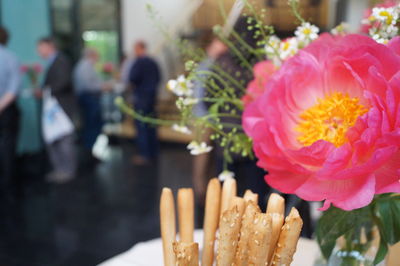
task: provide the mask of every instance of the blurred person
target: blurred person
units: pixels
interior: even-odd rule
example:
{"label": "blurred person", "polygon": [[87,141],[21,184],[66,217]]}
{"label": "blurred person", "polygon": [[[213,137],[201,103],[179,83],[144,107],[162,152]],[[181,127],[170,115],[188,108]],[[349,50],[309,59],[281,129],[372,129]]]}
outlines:
{"label": "blurred person", "polygon": [[[133,103],[135,111],[144,116],[155,116],[155,110],[157,91],[158,86],[160,82],[160,71],[157,62],[147,55],[147,50],[146,43],[142,41],[137,41],[134,46],[134,51],[136,58],[132,65],[129,74],[129,78],[133,91]],[[153,126],[135,119],[137,138],[138,155],[132,158],[133,163],[139,165],[147,164],[156,159],[158,148],[158,144],[156,128]]]}
{"label": "blurred person", "polygon": [[99,59],[99,53],[94,49],[90,48],[86,48],[83,53],[82,57],[75,67],[73,74],[74,89],[77,96],[80,109],[83,120],[82,138],[85,150],[89,160],[89,163],[95,163],[99,161],[92,155],[92,150],[97,138],[101,134],[103,123],[101,112],[100,98],[102,91],[110,89],[107,83],[103,82],[98,72],[96,71],[95,66]]}
{"label": "blurred person", "polygon": [[14,175],[15,169],[16,150],[19,122],[19,112],[16,103],[16,99],[20,85],[21,77],[18,61],[15,55],[10,51],[6,47],[9,37],[7,30],[0,26],[0,199],[8,205],[14,203],[15,197]]}
{"label": "blurred person", "polygon": [[[197,156],[193,156],[193,171],[192,175],[195,193],[198,203],[203,204],[205,196],[207,181],[211,175],[209,172],[210,166],[209,168],[211,153],[205,153]],[[206,47],[206,57],[203,61],[199,63],[197,70],[199,72],[211,71],[214,63],[217,58],[221,55],[227,51],[227,46],[221,41],[217,37]],[[203,80],[197,79],[194,83],[194,97],[198,99],[204,98],[206,90],[206,85]],[[204,102],[200,102],[193,107],[193,112],[195,116],[200,117],[206,116],[208,113],[207,107]],[[212,132],[208,127],[204,132],[202,136],[202,141],[208,142]],[[199,74],[199,77],[207,78],[207,74]]]}
{"label": "blurred person", "polygon": [[[235,93],[240,99],[243,93],[243,90],[253,78],[253,71],[251,67],[246,67],[242,62],[245,60],[251,66],[264,58],[260,58],[252,51],[256,50],[258,39],[254,37],[256,28],[248,29],[247,17],[239,17],[233,28],[236,33],[251,49],[246,46],[241,45],[240,41],[235,37],[230,37],[230,42],[234,45],[237,50],[229,49],[218,57],[215,61],[215,65],[212,70],[217,76],[220,72],[216,68],[222,69],[226,73],[240,82],[241,86],[231,82],[224,77],[224,83],[218,80],[214,80],[215,84],[222,89],[226,88],[226,83],[235,90]],[[245,189],[250,189],[259,195],[259,205],[264,209],[266,205],[267,194],[270,189],[264,180],[265,171],[257,166],[255,160],[244,158],[238,154],[233,154],[232,158],[232,162],[228,164],[228,170],[234,173],[238,184],[238,195],[244,194]],[[223,147],[217,144],[215,150],[217,157],[218,169],[220,173],[223,169]],[[240,118],[226,117],[222,117],[220,123],[229,123],[241,125],[242,123]],[[230,105],[230,109],[235,109],[236,113],[241,117],[241,110],[234,105]],[[212,94],[206,93],[208,97],[213,97]],[[229,129],[224,129],[228,133]],[[239,72],[240,76],[236,76]]]}
{"label": "blurred person", "polygon": [[[46,69],[42,89],[50,89],[51,95],[56,98],[59,104],[66,114],[72,120],[74,108],[74,101],[71,78],[71,67],[69,59],[58,51],[55,41],[51,38],[43,38],[38,41],[37,50],[40,56],[46,60]],[[69,134],[47,145],[47,150],[53,169],[53,170],[46,178],[49,182],[64,183],[72,179],[75,175],[77,162],[74,141],[74,134]],[[40,96],[40,92],[37,94]]]}

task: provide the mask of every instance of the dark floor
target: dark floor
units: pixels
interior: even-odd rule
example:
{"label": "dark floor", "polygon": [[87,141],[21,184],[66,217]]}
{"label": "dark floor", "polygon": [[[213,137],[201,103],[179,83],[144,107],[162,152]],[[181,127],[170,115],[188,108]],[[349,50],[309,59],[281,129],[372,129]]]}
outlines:
{"label": "dark floor", "polygon": [[36,156],[21,159],[18,163],[21,192],[21,201],[12,218],[2,218],[0,229],[0,266],[56,266],[60,265],[71,266],[88,266],[95,265],[130,248],[137,242],[159,237],[158,199],[161,188],[167,186],[174,188],[191,186],[191,158],[183,145],[162,144],[159,161],[154,165],[147,167],[135,167],[128,161],[133,153],[133,145],[128,142],[123,142],[112,147],[112,155],[110,160],[100,164],[92,170],[81,170],[77,179],[65,185],[50,185],[44,181],[42,166],[44,159]]}

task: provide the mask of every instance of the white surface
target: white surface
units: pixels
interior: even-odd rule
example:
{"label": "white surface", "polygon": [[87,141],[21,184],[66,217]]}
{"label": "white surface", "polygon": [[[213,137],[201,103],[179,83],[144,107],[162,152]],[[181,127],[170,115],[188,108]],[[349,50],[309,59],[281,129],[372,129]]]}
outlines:
{"label": "white surface", "polygon": [[[155,239],[143,243],[139,243],[129,250],[99,265],[100,266],[152,266],[163,265],[162,258],[162,246],[161,239]],[[294,260],[291,266],[312,266],[319,253],[318,247],[315,241],[301,238],[298,244],[297,251],[294,257]],[[202,230],[196,230],[194,236],[195,242],[200,243],[200,248],[201,250],[202,236]]]}

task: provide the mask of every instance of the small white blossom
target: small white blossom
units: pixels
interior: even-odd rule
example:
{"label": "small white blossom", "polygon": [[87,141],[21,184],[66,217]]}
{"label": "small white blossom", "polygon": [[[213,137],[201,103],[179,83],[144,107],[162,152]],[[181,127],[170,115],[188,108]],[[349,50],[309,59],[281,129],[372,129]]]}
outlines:
{"label": "small white blossom", "polygon": [[179,110],[183,110],[185,107],[189,107],[198,103],[199,101],[199,99],[195,98],[187,98],[179,97],[176,101],[176,105]]}
{"label": "small white blossom", "polygon": [[280,51],[279,51],[281,60],[284,60],[294,55],[298,52],[298,42],[296,38],[288,38],[280,43]]}
{"label": "small white blossom", "polygon": [[275,54],[279,52],[280,43],[281,41],[277,36],[273,35],[274,36],[270,36],[268,40],[266,45],[265,46],[265,50],[268,55],[277,55]]}
{"label": "small white blossom", "polygon": [[199,101],[199,99],[195,98],[187,98],[183,99],[182,103],[187,106],[192,105],[194,105],[198,103]]}
{"label": "small white blossom", "polygon": [[331,30],[331,33],[334,35],[342,35],[346,34],[350,31],[349,28],[349,24],[343,22]]}
{"label": "small white blossom", "polygon": [[174,124],[172,127],[172,128],[174,131],[189,135],[192,133],[190,129],[187,127],[182,125]]}
{"label": "small white blossom", "polygon": [[192,90],[193,84],[184,77],[186,76],[181,75],[175,80],[169,80],[167,84],[167,88],[176,95],[179,96],[184,96],[188,97],[192,95],[193,93],[193,88]]}
{"label": "small white blossom", "polygon": [[188,150],[190,150],[190,153],[193,155],[198,155],[210,152],[213,148],[210,146],[209,146],[204,142],[199,143],[196,141],[192,141],[187,147]]}
{"label": "small white blossom", "polygon": [[310,42],[318,38],[319,29],[317,26],[313,25],[308,22],[304,23],[303,23],[296,29],[295,34],[300,41]]}
{"label": "small white blossom", "polygon": [[383,23],[387,25],[394,25],[396,24],[399,17],[398,18],[398,13],[396,8],[394,7],[383,8],[381,7],[376,7],[372,9],[372,14],[370,18],[371,21],[376,20]]}
{"label": "small white blossom", "polygon": [[236,175],[232,172],[225,170],[219,174],[218,179],[222,182],[223,182],[228,179],[236,177],[234,176]]}

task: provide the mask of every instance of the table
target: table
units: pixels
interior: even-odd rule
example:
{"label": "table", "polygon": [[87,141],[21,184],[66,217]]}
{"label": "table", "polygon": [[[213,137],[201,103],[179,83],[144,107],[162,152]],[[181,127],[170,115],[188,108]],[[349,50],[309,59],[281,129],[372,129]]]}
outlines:
{"label": "table", "polygon": [[[163,265],[162,248],[162,243],[160,238],[140,243],[139,243],[129,250],[100,264],[99,266],[152,266]],[[319,255],[319,249],[317,243],[312,240],[301,238],[298,244],[297,251],[294,257],[294,260],[291,266],[312,266]],[[201,249],[202,238],[203,234],[202,230],[196,230],[194,236],[195,242],[199,243]]]}

